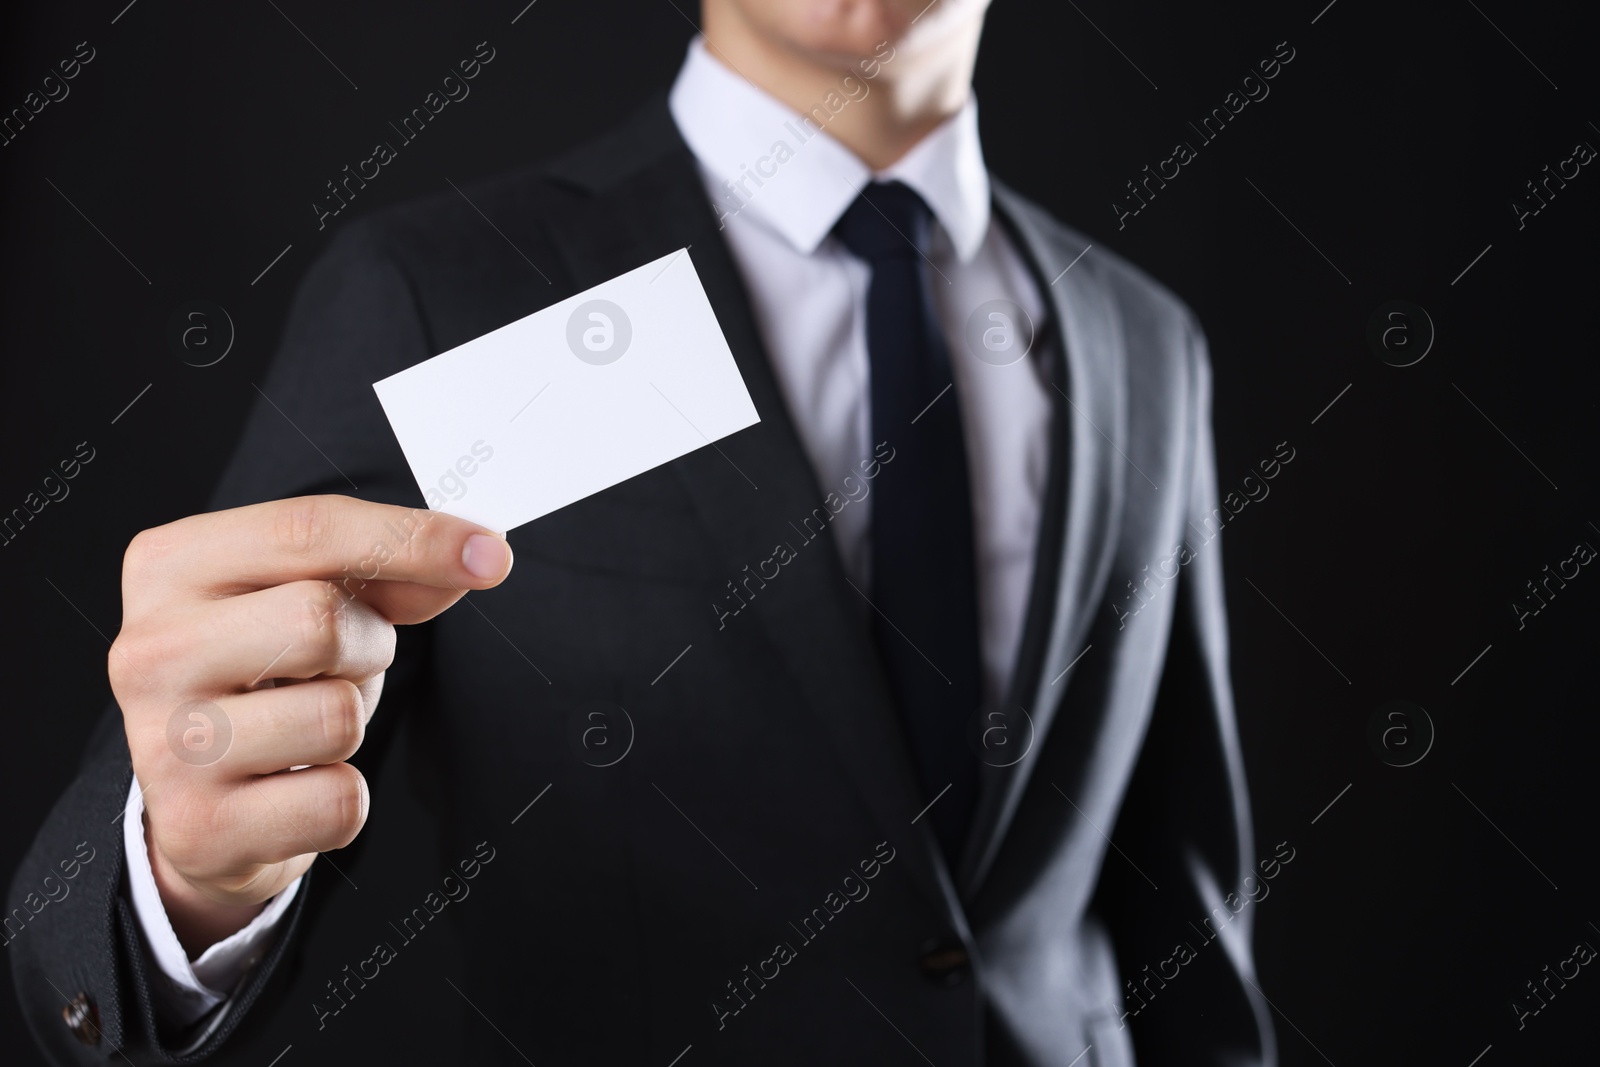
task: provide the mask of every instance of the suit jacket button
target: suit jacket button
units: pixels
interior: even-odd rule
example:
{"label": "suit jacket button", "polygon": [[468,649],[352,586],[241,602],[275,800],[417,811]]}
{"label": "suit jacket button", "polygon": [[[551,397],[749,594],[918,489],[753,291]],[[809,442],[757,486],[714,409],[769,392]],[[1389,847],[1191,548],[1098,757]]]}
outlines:
{"label": "suit jacket button", "polygon": [[86,993],[80,992],[62,1009],[62,1017],[68,1028],[78,1040],[86,1045],[95,1046],[100,1043],[101,1033],[97,1008]]}
{"label": "suit jacket button", "polygon": [[924,951],[918,962],[921,972],[934,984],[942,986],[953,986],[961,983],[969,976],[971,968],[968,953],[960,944],[930,942],[924,945]]}

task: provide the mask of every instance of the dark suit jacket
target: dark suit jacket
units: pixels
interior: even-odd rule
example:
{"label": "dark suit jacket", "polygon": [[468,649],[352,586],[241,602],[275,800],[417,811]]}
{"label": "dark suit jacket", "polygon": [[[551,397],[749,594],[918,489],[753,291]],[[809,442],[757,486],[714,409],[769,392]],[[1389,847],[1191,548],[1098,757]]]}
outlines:
{"label": "dark suit jacket", "polygon": [[[345,226],[302,286],[264,391],[281,410],[258,402],[214,505],[351,490],[368,499],[419,506],[419,493],[370,388],[371,382],[686,245],[760,414],[755,427],[674,461],[511,533],[517,562],[507,582],[404,634],[377,721],[405,715],[424,738],[442,784],[443,848],[453,858],[492,838],[494,893],[456,910],[478,1010],[537,1038],[541,1063],[666,1063],[692,1042],[694,1063],[1019,1065],[1258,1064],[1272,1060],[1270,1027],[1250,970],[1249,915],[1223,902],[1254,871],[1229,684],[1218,545],[1158,568],[1216,505],[1205,340],[1186,307],[1135,269],[1099,248],[1050,285],[1086,244],[1017,194],[997,186],[994,201],[1052,303],[1067,395],[1056,422],[1055,472],[1015,684],[1011,766],[987,766],[967,854],[948,871],[931,836],[866,622],[828,536],[805,545],[739,616],[720,620],[712,605],[826,498],[798,440],[693,161],[659,98],[624,127],[548,165],[470,188],[407,206]],[[170,1062],[179,1044],[156,1031],[147,990],[153,972],[121,885],[120,847],[83,869],[79,902],[10,944],[18,990],[37,1039],[59,1063]],[[15,880],[10,908],[86,835],[98,841],[126,798],[131,764],[114,708]],[[293,954],[305,911],[341,884],[319,861],[280,938],[197,1052],[217,1049]],[[93,1048],[74,1040],[62,1020],[63,1000],[82,992],[96,1006],[105,1037]],[[483,1026],[463,1033],[461,1063],[521,1062],[502,1039]],[[633,747],[611,767],[581,735],[596,723]],[[1137,616],[1114,606],[1159,568]],[[507,823],[548,783],[550,792],[513,827]]]}

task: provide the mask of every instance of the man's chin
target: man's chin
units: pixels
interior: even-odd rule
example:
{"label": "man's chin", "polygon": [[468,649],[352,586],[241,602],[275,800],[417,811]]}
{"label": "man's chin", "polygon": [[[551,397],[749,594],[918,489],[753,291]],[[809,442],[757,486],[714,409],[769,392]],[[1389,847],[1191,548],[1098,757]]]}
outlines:
{"label": "man's chin", "polygon": [[886,42],[892,45],[914,32],[944,7],[961,8],[977,6],[970,0],[939,0],[930,8],[926,0],[745,0],[731,0],[742,11],[745,19],[764,37],[780,39],[785,47],[816,65],[846,69],[874,56]]}
{"label": "man's chin", "polygon": [[791,40],[818,61],[840,68],[850,67],[877,55],[880,59],[885,45],[913,53],[934,47],[960,27],[967,27],[987,10],[990,0],[860,0],[817,0],[808,4],[807,20],[793,25]]}

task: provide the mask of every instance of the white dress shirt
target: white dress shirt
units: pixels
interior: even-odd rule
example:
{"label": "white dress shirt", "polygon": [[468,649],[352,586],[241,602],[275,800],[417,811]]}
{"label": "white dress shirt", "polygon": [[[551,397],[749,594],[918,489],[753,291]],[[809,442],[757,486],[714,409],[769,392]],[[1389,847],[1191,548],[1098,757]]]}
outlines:
{"label": "white dress shirt", "polygon": [[[178,939],[161,902],[146,846],[143,820],[144,806],[139,781],[133,778],[123,820],[126,868],[133,909],[158,971],[151,976],[151,997],[159,1021],[173,1027],[190,1026],[224,1001],[241,976],[257,962],[269,936],[292,901],[302,879],[297,878],[271,901],[247,926],[209,947],[191,962]],[[195,1036],[193,1044],[204,1038],[204,1032]]]}
{"label": "white dress shirt", "polygon": [[[792,418],[823,492],[839,491],[842,479],[873,454],[865,312],[870,269],[829,232],[867,183],[900,180],[923,197],[936,221],[927,258],[929,290],[947,344],[963,425],[972,493],[985,704],[992,709],[1003,699],[1023,627],[1047,467],[1052,389],[1039,351],[1003,367],[976,358],[964,338],[969,316],[986,301],[1001,298],[1017,303],[1042,330],[1046,304],[1016,247],[990,213],[990,186],[978,139],[976,103],[973,99],[887,169],[876,174],[837,140],[731,70],[695,39],[668,99],[674,121],[697,160],[753,305],[752,309]],[[871,493],[829,522],[849,576],[868,589]],[[872,80],[854,77],[856,107]],[[829,114],[821,101],[812,115]]]}
{"label": "white dress shirt", "polygon": [[[978,139],[976,102],[972,99],[888,169],[875,173],[826,131],[830,103],[857,106],[873,80],[859,77],[812,111],[810,122],[715,59],[699,37],[693,42],[668,99],[673,121],[693,153],[750,297],[752,311],[800,438],[823,492],[843,492],[842,481],[873,455],[865,311],[870,270],[829,232],[863,187],[873,181],[901,181],[922,196],[936,220],[926,258],[934,310],[949,346],[954,389],[961,411],[972,492],[985,707],[999,705],[1011,675],[1024,623],[1047,470],[1051,392],[1040,351],[1004,366],[978,359],[964,340],[970,315],[990,299],[1012,300],[1042,331],[1047,304],[1007,233],[991,218],[989,182]],[[176,939],[151,876],[142,829],[142,801],[135,780],[128,799],[125,838],[132,901],[147,943],[168,984],[157,1000],[164,1023],[189,1026],[223,1001],[258,955],[298,888],[298,880],[275,898],[251,924],[190,961]],[[838,513],[829,524],[849,576],[863,588],[868,586],[871,492]]]}

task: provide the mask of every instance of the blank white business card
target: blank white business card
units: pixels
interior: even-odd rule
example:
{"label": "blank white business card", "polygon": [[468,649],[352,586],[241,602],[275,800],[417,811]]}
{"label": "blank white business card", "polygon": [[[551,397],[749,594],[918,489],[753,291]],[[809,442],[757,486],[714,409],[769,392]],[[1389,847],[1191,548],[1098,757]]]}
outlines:
{"label": "blank white business card", "polygon": [[681,249],[375,383],[375,391],[429,507],[505,532],[759,422],[759,418],[686,249]]}

